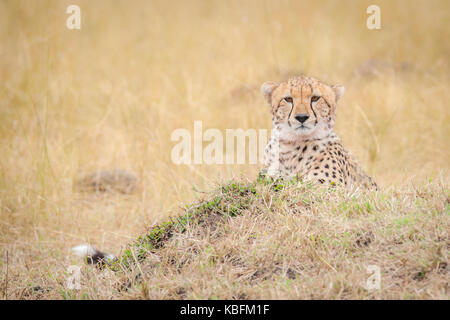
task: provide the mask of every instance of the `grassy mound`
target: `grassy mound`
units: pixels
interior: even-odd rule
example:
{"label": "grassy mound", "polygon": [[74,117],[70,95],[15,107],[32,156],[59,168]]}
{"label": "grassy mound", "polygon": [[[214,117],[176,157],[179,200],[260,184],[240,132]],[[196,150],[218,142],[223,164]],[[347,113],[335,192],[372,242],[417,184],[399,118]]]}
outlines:
{"label": "grassy mound", "polygon": [[[88,293],[91,298],[127,298],[176,299],[184,298],[205,299],[258,299],[262,298],[309,299],[368,299],[373,298],[396,299],[448,299],[448,283],[449,217],[450,209],[448,188],[438,182],[402,190],[394,189],[376,192],[365,192],[361,190],[325,189],[291,181],[284,184],[260,180],[256,182],[232,181],[216,189],[195,205],[187,206],[183,214],[151,229],[130,245],[113,268],[116,272],[107,275],[112,282],[99,281],[95,287],[99,290]],[[380,282],[378,287],[376,280],[378,270]]]}

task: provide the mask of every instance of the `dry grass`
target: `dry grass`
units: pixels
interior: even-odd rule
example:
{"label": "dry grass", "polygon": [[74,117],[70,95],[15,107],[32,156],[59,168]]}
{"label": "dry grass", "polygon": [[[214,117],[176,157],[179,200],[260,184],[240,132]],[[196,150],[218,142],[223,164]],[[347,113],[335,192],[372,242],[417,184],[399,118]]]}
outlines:
{"label": "dry grass", "polygon": [[[366,7],[373,2],[336,1],[193,1],[185,2],[151,1],[78,1],[82,11],[82,30],[72,31],[65,29],[66,7],[73,1],[9,1],[0,2],[0,201],[0,297],[5,298],[359,298],[448,298],[449,202],[450,125],[449,99],[450,7],[448,1],[378,1],[382,12],[382,30],[370,31],[365,27]],[[163,221],[204,194],[192,190],[211,190],[219,183],[242,175],[253,181],[259,166],[247,165],[214,165],[176,166],[170,160],[170,133],[177,128],[192,129],[194,120],[202,120],[204,128],[270,128],[270,116],[257,89],[264,80],[277,80],[303,72],[331,83],[339,82],[348,89],[340,103],[336,131],[384,190],[374,194],[357,194],[356,200],[343,191],[323,193],[304,187],[289,187],[275,193],[263,185],[256,185],[257,193],[246,197],[252,204],[238,210],[238,217],[221,216],[214,228],[200,224],[173,237],[130,272],[108,275],[90,268],[83,271],[83,290],[73,292],[65,288],[67,266],[81,262],[69,254],[69,248],[86,240],[117,255],[149,227]],[[133,194],[79,192],[73,187],[80,173],[119,168],[135,173],[140,183]],[[367,278],[366,265],[377,264],[382,270],[382,290],[369,292],[360,284]],[[141,280],[131,282],[129,290],[117,289],[140,272]],[[222,192],[222,188],[205,198],[210,201]],[[297,198],[300,205],[291,204]]]}

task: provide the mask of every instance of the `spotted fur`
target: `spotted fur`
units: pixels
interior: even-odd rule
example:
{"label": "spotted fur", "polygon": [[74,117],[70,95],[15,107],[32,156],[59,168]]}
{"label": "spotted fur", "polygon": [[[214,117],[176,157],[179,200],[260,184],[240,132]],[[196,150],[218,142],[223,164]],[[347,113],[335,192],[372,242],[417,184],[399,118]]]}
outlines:
{"label": "spotted fur", "polygon": [[329,86],[314,78],[308,77],[294,77],[283,83],[265,82],[260,89],[271,107],[273,127],[272,134],[265,151],[264,162],[265,170],[269,176],[280,178],[292,177],[297,176],[303,180],[328,185],[357,186],[367,188],[377,188],[376,184],[371,177],[366,174],[355,159],[343,146],[340,140],[334,131],[334,124],[336,116],[337,103],[344,91],[343,85]]}

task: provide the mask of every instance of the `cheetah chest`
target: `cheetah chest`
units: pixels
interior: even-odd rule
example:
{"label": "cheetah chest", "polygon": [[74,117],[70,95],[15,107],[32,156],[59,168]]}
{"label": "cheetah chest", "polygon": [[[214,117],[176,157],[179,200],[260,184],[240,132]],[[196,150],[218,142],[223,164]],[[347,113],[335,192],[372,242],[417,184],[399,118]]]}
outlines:
{"label": "cheetah chest", "polygon": [[321,183],[340,184],[347,184],[347,178],[353,166],[348,163],[348,155],[338,142],[326,140],[323,141],[308,141],[296,144],[290,143],[286,144],[280,143],[277,151],[273,141],[266,151],[266,163],[269,175],[274,176],[292,177],[297,176],[305,180],[316,180]]}

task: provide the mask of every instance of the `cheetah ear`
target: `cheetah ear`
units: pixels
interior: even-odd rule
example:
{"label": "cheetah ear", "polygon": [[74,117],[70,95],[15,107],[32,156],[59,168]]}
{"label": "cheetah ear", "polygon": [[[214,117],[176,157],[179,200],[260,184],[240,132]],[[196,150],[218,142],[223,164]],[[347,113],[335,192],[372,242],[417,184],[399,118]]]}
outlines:
{"label": "cheetah ear", "polygon": [[271,105],[272,96],[272,92],[279,86],[279,84],[275,82],[268,81],[268,82],[263,83],[260,90],[261,90],[261,92],[264,97],[269,105]]}
{"label": "cheetah ear", "polygon": [[343,85],[341,85],[337,84],[339,85],[334,85],[331,87],[333,90],[335,94],[336,100],[335,102],[337,103],[340,98],[342,97],[345,91],[345,89]]}

